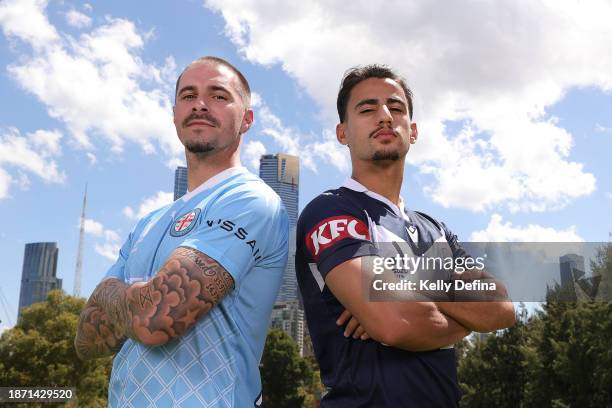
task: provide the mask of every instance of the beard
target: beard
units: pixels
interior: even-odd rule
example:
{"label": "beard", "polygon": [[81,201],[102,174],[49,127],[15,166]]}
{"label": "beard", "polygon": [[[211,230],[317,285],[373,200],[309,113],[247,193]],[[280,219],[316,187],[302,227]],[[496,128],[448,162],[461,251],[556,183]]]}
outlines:
{"label": "beard", "polygon": [[186,150],[192,153],[197,154],[202,154],[210,152],[214,150],[214,145],[211,143],[196,141],[187,141],[186,140],[185,145]]}
{"label": "beard", "polygon": [[396,161],[400,159],[400,155],[398,151],[396,150],[379,150],[374,152],[372,156],[372,160],[375,161]]}

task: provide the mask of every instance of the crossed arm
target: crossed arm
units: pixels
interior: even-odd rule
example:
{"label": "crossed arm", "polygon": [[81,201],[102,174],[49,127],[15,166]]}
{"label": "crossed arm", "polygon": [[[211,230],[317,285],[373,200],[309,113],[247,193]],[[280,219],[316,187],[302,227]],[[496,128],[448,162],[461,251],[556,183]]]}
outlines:
{"label": "crossed arm", "polygon": [[80,316],[75,341],[75,346],[78,356],[83,359],[95,358],[110,355],[118,351],[125,340],[130,338],[149,346],[158,346],[184,334],[200,317],[208,312],[226,295],[234,288],[234,281],[230,274],[217,262],[203,253],[191,248],[180,247],[175,250],[162,267],[151,280],[128,285],[118,279],[110,278],[103,281],[94,290]]}
{"label": "crossed arm", "polygon": [[436,303],[413,298],[387,302],[368,302],[363,300],[362,275],[362,258],[354,258],[335,267],[326,277],[326,284],[347,310],[339,318],[337,324],[342,325],[348,321],[344,335],[365,339],[370,337],[385,344],[411,351],[431,350],[453,344],[469,334],[472,330],[489,331],[514,325],[514,310],[511,301],[491,302],[452,302]]}

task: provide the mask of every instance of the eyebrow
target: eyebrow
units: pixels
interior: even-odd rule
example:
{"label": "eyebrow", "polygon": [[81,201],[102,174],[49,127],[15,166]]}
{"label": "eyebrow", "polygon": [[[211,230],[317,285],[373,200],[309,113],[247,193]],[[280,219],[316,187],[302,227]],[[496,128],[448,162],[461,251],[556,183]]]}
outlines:
{"label": "eyebrow", "polygon": [[[225,93],[231,96],[231,92],[226,88],[222,86],[218,85],[212,85],[208,87],[209,92],[210,91],[220,91]],[[187,85],[182,88],[179,91],[177,95],[180,95],[185,92],[190,91],[197,91],[196,87],[192,85]]]}
{"label": "eyebrow", "polygon": [[196,87],[191,85],[188,85],[183,87],[178,91],[177,95],[180,95],[184,92],[189,91],[195,91],[196,89]]}
{"label": "eyebrow", "polygon": [[[374,98],[369,98],[371,99],[365,99],[361,101],[355,105],[354,110],[356,110],[362,106],[365,105],[377,105],[379,102],[379,100]],[[393,103],[396,104],[401,104],[404,108],[406,105],[400,98],[394,97],[389,97],[386,102],[389,104]]]}

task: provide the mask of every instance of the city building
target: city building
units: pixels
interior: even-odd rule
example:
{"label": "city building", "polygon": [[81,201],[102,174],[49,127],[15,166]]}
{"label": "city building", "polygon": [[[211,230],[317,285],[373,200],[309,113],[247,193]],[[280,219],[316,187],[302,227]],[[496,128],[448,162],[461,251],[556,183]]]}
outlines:
{"label": "city building", "polygon": [[295,340],[301,357],[304,355],[304,346],[303,342],[305,325],[304,320],[304,312],[299,300],[294,300],[292,301],[278,301],[274,304],[271,317],[271,328],[277,328],[282,330]]}
{"label": "city building", "polygon": [[292,301],[298,299],[297,280],[295,270],[295,250],[296,252],[295,240],[296,228],[298,215],[299,165],[299,157],[287,154],[267,154],[261,156],[260,163],[259,174],[260,178],[270,186],[280,197],[287,210],[289,219],[289,256],[280,291],[276,301]]}
{"label": "city building", "polygon": [[183,196],[187,191],[187,167],[179,166],[175,169],[174,192],[174,199],[175,201]]}
{"label": "city building", "polygon": [[18,318],[20,317],[22,308],[29,306],[35,303],[41,302],[46,300],[48,292],[54,289],[62,289],[62,280],[56,277],[57,268],[58,252],[57,244],[54,242],[27,243],[25,248],[20,291]]}
{"label": "city building", "polygon": [[576,301],[577,299],[575,287],[574,283],[585,275],[584,257],[576,254],[567,254],[559,257],[560,267],[561,293],[561,298],[567,301]]}

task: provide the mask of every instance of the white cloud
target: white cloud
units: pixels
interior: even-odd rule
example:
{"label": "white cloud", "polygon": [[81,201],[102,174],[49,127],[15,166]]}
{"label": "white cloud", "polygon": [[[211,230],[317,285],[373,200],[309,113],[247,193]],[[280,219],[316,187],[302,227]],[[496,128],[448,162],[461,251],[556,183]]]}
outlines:
{"label": "white cloud", "polygon": [[243,150],[246,164],[253,170],[257,173],[259,169],[260,159],[261,155],[266,154],[266,149],[262,142],[256,141],[249,141],[245,146]]}
{"label": "white cloud", "polygon": [[576,226],[571,226],[563,230],[557,230],[553,228],[530,224],[525,227],[514,226],[509,221],[504,223],[501,215],[497,214],[493,214],[486,228],[482,230],[473,232],[470,237],[470,241],[475,242],[581,242],[585,241],[576,233]]}
{"label": "white cloud", "polygon": [[[376,62],[389,64],[406,74],[415,92],[415,120],[419,123],[420,139],[407,160],[432,177],[426,192],[443,206],[483,210],[503,205],[514,211],[537,211],[564,205],[577,197],[591,194],[595,189],[595,178],[570,158],[573,136],[546,115],[546,109],[562,99],[568,89],[593,85],[606,91],[612,89],[612,27],[609,23],[612,5],[606,1],[580,2],[572,1],[519,3],[509,0],[490,2],[434,2],[423,0],[389,5],[383,2],[355,1],[348,11],[344,3],[316,1],[289,4],[279,0],[255,4],[246,0],[207,0],[205,6],[223,15],[226,33],[249,61],[265,65],[279,64],[321,105],[323,118],[331,124],[336,121],[335,100],[340,78],[346,69],[357,64]],[[464,128],[458,132],[447,129],[448,121],[459,121]],[[567,189],[567,179],[575,180],[576,189]],[[275,140],[282,143],[281,135],[269,133]]]}
{"label": "white cloud", "polygon": [[168,57],[162,67],[144,62],[140,57],[147,35],[139,32],[131,21],[106,17],[104,23],[81,34],[78,38],[64,33],[59,34],[45,14],[46,1],[14,2],[8,1],[0,5],[0,22],[5,36],[34,46],[31,54],[20,55],[17,61],[8,66],[9,75],[23,88],[34,95],[45,105],[50,116],[64,123],[72,139],[79,146],[88,150],[93,149],[93,141],[103,140],[119,153],[126,142],[139,144],[145,152],[153,152],[159,149],[169,157],[177,156],[182,150],[175,133],[172,121],[172,103],[169,95],[171,84],[167,81],[169,76],[173,76],[176,66],[172,57]]}
{"label": "white cloud", "polygon": [[605,195],[608,199],[612,200],[612,192],[606,192]]}
{"label": "white cloud", "polygon": [[595,130],[598,132],[603,133],[612,133],[612,128],[608,127],[602,125],[597,123],[595,126]]}
{"label": "white cloud", "polygon": [[85,219],[84,222],[84,232],[88,234],[100,237],[104,235],[104,227],[101,223],[96,221],[92,219]]}
{"label": "white cloud", "polygon": [[97,161],[97,158],[93,153],[89,152],[87,152],[87,156],[89,160],[90,164],[90,165],[94,166]]}
{"label": "white cloud", "polygon": [[67,22],[72,26],[79,28],[89,27],[92,21],[91,17],[90,17],[85,14],[73,9],[72,9],[65,14]]}
{"label": "white cloud", "polygon": [[138,220],[153,211],[163,206],[173,202],[174,193],[170,192],[166,192],[160,191],[153,196],[144,199],[139,206],[137,211],[128,206],[124,208],[123,213],[126,217],[134,220]]}
{"label": "white cloud", "polygon": [[0,169],[0,199],[8,197],[9,193],[9,187],[12,181],[12,179],[10,175],[5,171],[1,168]]}
{"label": "white cloud", "polygon": [[7,197],[9,193],[9,186],[13,178],[3,168],[9,166],[17,169],[18,175],[18,185],[25,189],[29,186],[30,180],[24,172],[29,172],[41,178],[46,182],[63,183],[66,177],[64,172],[60,171],[54,157],[61,155],[60,141],[62,134],[58,131],[37,130],[24,136],[20,134],[19,130],[13,127],[0,130],[0,199]]}
{"label": "white cloud", "polygon": [[272,112],[262,99],[263,98],[257,97],[257,111],[255,117],[259,122],[262,134],[268,137],[268,141],[278,147],[275,152],[291,154],[299,156],[301,165],[306,167],[314,172],[318,172],[318,165],[322,162],[327,162],[342,171],[346,171],[349,166],[349,156],[345,148],[336,141],[335,134],[325,131],[322,136],[316,140],[315,136],[310,134],[304,134],[295,128],[284,125],[281,119]]}
{"label": "white cloud", "polygon": [[40,0],[6,0],[0,3],[0,22],[4,35],[8,37],[17,37],[37,48],[53,44],[59,40],[59,35],[56,30],[49,22],[45,16],[41,14],[40,10],[46,7],[48,1]]}
{"label": "white cloud", "polygon": [[93,236],[102,241],[94,242],[94,248],[95,252],[104,257],[112,261],[116,260],[120,249],[120,236],[115,230],[105,229],[103,224],[93,219],[84,219],[84,229],[85,233]]}
{"label": "white cloud", "polygon": [[94,250],[100,255],[106,258],[111,261],[117,260],[121,246],[118,242],[106,242],[102,244],[96,243],[94,246]]}

